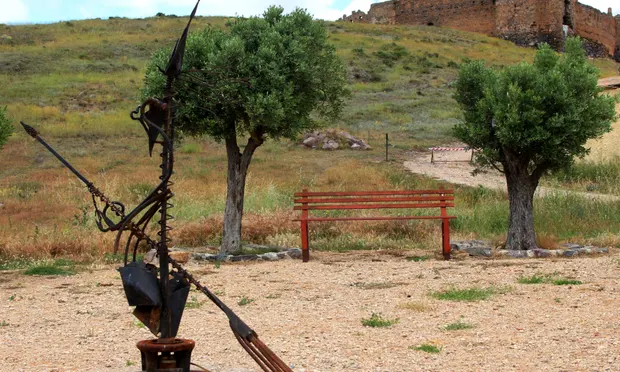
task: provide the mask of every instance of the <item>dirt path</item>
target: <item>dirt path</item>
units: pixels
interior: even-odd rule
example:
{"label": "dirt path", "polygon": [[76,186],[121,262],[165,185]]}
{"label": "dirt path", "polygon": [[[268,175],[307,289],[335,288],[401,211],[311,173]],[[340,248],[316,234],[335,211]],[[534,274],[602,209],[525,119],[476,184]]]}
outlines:
{"label": "dirt path", "polygon": [[[620,364],[620,280],[619,252],[615,248],[610,255],[592,258],[561,259],[435,261],[409,262],[403,257],[375,252],[354,252],[346,254],[314,253],[311,263],[290,260],[277,262],[245,264],[189,264],[189,268],[200,281],[210,287],[253,328],[271,348],[298,371],[614,371]],[[137,341],[153,337],[147,330],[137,325],[126,302],[118,273],[113,266],[95,266],[73,277],[31,277],[0,271],[0,371],[13,372],[119,371],[135,372],[139,370],[139,353],[135,346]],[[229,330],[225,316],[200,293],[192,291],[189,297],[195,303],[206,302],[186,309],[179,336],[196,340],[193,361],[215,372],[260,370],[238,344]],[[477,302],[454,302],[435,299],[428,293],[454,288],[494,288],[495,292],[489,299]],[[583,281],[583,285],[519,284],[517,278],[539,273],[551,274]],[[360,321],[373,313],[380,313],[386,318],[399,320],[389,328],[364,327]],[[445,325],[460,321],[474,328],[447,332]],[[440,353],[431,354],[413,349],[422,344],[432,344],[440,349]],[[237,305],[242,297],[255,300],[248,305]],[[409,255],[430,253],[409,251]]]}
{"label": "dirt path", "polygon": [[[471,174],[474,168],[468,161],[471,157],[471,151],[444,151],[440,152],[435,152],[434,158],[436,162],[430,163],[431,152],[412,152],[410,160],[405,162],[404,165],[408,170],[414,173],[426,175],[430,177],[447,181],[452,183],[473,186],[481,185],[487,188],[495,189],[506,191],[507,189],[505,179],[502,174],[494,170],[490,170],[486,173],[475,176]],[[610,201],[615,201],[620,200],[620,197],[612,195],[571,191],[557,189],[539,186],[535,195],[539,197],[551,194],[571,194],[586,198]],[[452,147],[459,147],[457,144]]]}

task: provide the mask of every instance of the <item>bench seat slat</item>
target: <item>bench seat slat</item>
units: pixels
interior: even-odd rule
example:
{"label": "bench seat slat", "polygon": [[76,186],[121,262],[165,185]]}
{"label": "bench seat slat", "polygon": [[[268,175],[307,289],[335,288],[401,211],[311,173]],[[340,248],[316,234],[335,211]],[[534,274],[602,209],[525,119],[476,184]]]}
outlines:
{"label": "bench seat slat", "polygon": [[395,220],[405,220],[428,219],[451,219],[458,218],[455,216],[444,216],[446,217],[438,216],[414,216],[400,217],[402,216],[389,217],[346,217],[324,218],[320,217],[304,219],[294,219],[293,221],[299,222],[300,221],[314,221],[318,222],[323,221],[323,222],[328,221],[372,221]]}
{"label": "bench seat slat", "polygon": [[455,207],[453,203],[418,203],[400,204],[394,203],[392,204],[370,204],[348,205],[308,205],[294,206],[294,210],[335,210],[368,209],[404,209],[427,208]]}
{"label": "bench seat slat", "polygon": [[438,195],[436,196],[421,196],[399,197],[362,197],[340,198],[309,198],[295,199],[294,203],[306,203],[310,204],[321,203],[357,203],[380,202],[403,202],[426,201],[449,201],[454,200],[454,196],[442,196]]}
{"label": "bench seat slat", "polygon": [[435,194],[454,194],[454,190],[409,190],[387,191],[370,191],[348,192],[297,192],[293,195],[296,197],[327,196],[370,196],[393,195],[412,195]]}

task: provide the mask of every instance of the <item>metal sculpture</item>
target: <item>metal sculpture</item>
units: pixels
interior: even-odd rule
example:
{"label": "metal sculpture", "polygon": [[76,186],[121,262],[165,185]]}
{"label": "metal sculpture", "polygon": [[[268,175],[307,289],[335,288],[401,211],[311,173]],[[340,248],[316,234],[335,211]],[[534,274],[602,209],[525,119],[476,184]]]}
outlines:
{"label": "metal sculpture", "polygon": [[[187,25],[175,46],[165,69],[159,69],[167,78],[163,99],[149,98],[131,113],[131,118],[140,122],[148,137],[149,154],[152,155],[155,144],[162,145],[159,183],[136,208],[127,213],[124,205],[109,198],[50,146],[33,127],[21,122],[27,133],[36,139],[85,184],[92,197],[97,225],[102,232],[117,231],[114,249],[116,254],[124,241],[124,266],[119,269],[129,306],[135,306],[134,314],[158,339],[139,341],[137,345],[142,354],[142,371],[190,371],[191,353],[194,347],[194,341],[176,338],[191,283],[227,315],[233,333],[240,344],[264,371],[286,372],[292,370],[259,339],[257,334],[213,293],[196,279],[169,255],[168,246],[170,242],[168,221],[172,218],[168,211],[174,206],[169,202],[173,195],[171,191],[174,160],[173,142],[174,138],[174,83],[181,73],[188,31],[199,4],[198,0],[191,14]],[[146,233],[147,227],[155,215],[159,216],[159,228],[157,240],[152,238]],[[136,262],[138,248],[145,245],[150,249],[147,262]]]}

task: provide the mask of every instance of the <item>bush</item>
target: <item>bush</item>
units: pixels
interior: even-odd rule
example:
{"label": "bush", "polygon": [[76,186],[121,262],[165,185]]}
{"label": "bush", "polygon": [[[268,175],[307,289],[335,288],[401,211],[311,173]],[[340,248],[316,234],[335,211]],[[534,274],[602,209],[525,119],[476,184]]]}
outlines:
{"label": "bush", "polygon": [[11,122],[6,115],[7,107],[0,108],[0,151],[6,142],[8,138],[13,132],[13,127],[11,124]]}

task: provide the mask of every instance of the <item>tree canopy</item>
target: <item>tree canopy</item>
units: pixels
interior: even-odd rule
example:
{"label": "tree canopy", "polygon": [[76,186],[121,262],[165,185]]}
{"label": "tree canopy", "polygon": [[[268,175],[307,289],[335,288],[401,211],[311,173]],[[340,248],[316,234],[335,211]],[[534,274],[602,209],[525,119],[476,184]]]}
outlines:
{"label": "tree canopy", "polygon": [[13,128],[10,121],[6,115],[6,107],[4,108],[0,108],[0,151],[8,139],[8,138],[12,133],[13,132]]}
{"label": "tree canopy", "polygon": [[[187,41],[183,72],[175,87],[176,95],[175,119],[176,127],[189,134],[198,135],[204,134],[225,142],[228,162],[227,181],[227,196],[221,253],[231,253],[240,249],[245,180],[253,153],[268,138],[295,138],[298,134],[314,129],[320,125],[318,118],[334,119],[341,113],[348,91],[346,85],[346,69],[328,40],[328,30],[323,22],[316,21],[304,10],[298,9],[285,16],[281,7],[270,7],[261,18],[236,19],[228,24],[226,31],[210,27],[190,35]],[[144,97],[162,97],[166,81],[160,70],[167,62],[169,50],[160,50],[148,65],[143,92]],[[242,137],[247,137],[247,143],[241,152],[238,140]]]}
{"label": "tree canopy", "polygon": [[537,247],[533,219],[533,196],[541,177],[548,172],[568,167],[578,158],[587,155],[586,141],[609,131],[611,123],[615,118],[615,99],[608,95],[601,95],[601,89],[597,87],[598,70],[589,63],[579,38],[567,38],[564,55],[558,55],[545,43],[538,50],[533,64],[524,62],[498,71],[488,68],[479,60],[462,65],[456,85],[455,97],[464,112],[464,121],[456,126],[454,132],[457,137],[478,151],[475,158],[478,171],[487,167],[492,167],[505,174],[510,202],[510,217],[506,248],[511,249],[532,249]]}
{"label": "tree canopy", "polygon": [[[270,7],[261,18],[236,19],[228,24],[228,31],[210,28],[190,34],[187,42],[184,71],[177,87],[179,105],[176,113],[177,127],[187,134],[206,134],[220,140],[232,135],[259,135],[274,138],[293,138],[300,133],[317,127],[315,113],[322,117],[333,118],[340,114],[347,91],[345,67],[335,53],[335,49],[328,41],[328,31],[322,22],[316,21],[304,10],[298,9],[285,16],[281,7]],[[159,50],[148,66],[143,93],[145,97],[162,96],[166,78],[158,71],[168,62],[169,50]]]}
{"label": "tree canopy", "polygon": [[610,125],[615,117],[614,98],[608,95],[600,95],[601,89],[597,87],[598,71],[588,60],[579,38],[567,38],[565,54],[559,56],[545,43],[539,48],[533,64],[523,63],[496,71],[486,67],[482,61],[475,61],[462,65],[456,87],[456,98],[464,112],[465,121],[455,127],[455,136],[474,148],[483,150],[476,155],[477,164],[483,167],[495,166],[505,171],[506,151],[519,156],[521,162],[528,167],[532,176],[540,176],[546,172],[571,165],[576,157],[582,157],[590,151],[584,146],[588,139],[598,137],[610,130]]}

